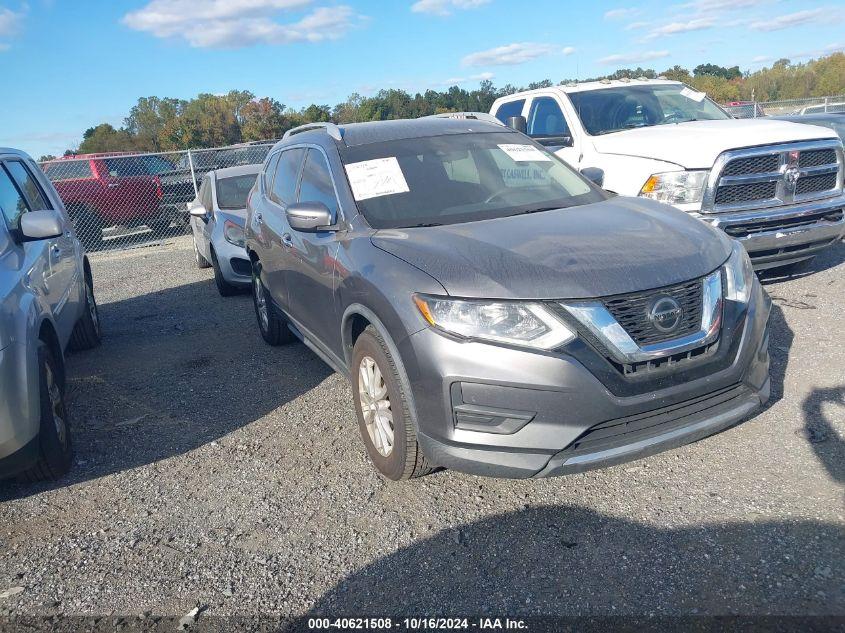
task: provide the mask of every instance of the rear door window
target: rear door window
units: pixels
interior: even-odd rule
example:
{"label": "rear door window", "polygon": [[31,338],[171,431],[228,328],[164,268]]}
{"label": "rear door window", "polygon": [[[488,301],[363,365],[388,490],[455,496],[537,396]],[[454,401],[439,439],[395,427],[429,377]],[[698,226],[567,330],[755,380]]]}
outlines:
{"label": "rear door window", "polygon": [[0,211],[4,217],[8,228],[14,230],[19,229],[20,225],[20,216],[30,210],[24,197],[16,185],[5,167],[0,166]]}
{"label": "rear door window", "polygon": [[282,152],[276,171],[271,194],[271,199],[279,205],[286,206],[294,202],[297,186],[297,182],[305,151],[304,149],[293,149]]}
{"label": "rear door window", "polygon": [[22,161],[15,160],[6,162],[6,166],[10,174],[20,190],[24,195],[30,209],[36,211],[50,209],[51,205],[47,201],[46,197],[37,181],[28,168]]}
{"label": "rear door window", "polygon": [[46,164],[44,167],[45,172],[51,181],[56,181],[91,178],[93,177],[92,171],[88,160],[69,160],[67,161],[58,161]]}
{"label": "rear door window", "polygon": [[339,206],[328,166],[325,158],[319,150],[309,149],[302,175],[299,197],[300,202],[322,202],[332,212],[332,217],[337,218]]}
{"label": "rear door window", "polygon": [[523,108],[525,103],[525,99],[508,102],[501,105],[498,109],[495,116],[502,122],[506,124],[508,119],[515,116],[521,116]]}

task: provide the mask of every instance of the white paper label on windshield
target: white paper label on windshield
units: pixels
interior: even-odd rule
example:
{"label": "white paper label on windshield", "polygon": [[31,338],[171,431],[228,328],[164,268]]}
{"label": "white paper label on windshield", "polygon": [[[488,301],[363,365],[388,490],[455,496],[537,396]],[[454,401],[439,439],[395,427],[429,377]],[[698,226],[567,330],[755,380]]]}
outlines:
{"label": "white paper label on windshield", "polygon": [[686,87],[681,90],[680,94],[685,97],[694,101],[698,102],[702,102],[707,95],[703,92],[699,92]]}
{"label": "white paper label on windshield", "polygon": [[499,144],[498,147],[513,160],[517,162],[540,161],[552,161],[552,158],[537,148],[531,145],[521,144]]}
{"label": "white paper label on windshield", "polygon": [[409,192],[409,188],[396,157],[383,158],[348,164],[345,167],[353,194],[356,201],[360,201],[372,198]]}

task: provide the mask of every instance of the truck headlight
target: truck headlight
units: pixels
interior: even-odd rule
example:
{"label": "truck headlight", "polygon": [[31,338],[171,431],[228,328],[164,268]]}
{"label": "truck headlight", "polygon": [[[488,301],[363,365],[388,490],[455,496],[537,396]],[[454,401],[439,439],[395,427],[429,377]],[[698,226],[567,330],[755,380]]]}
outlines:
{"label": "truck headlight", "polygon": [[660,173],[651,175],[641,189],[639,195],[662,202],[670,204],[701,203],[710,171],[704,170],[695,171],[681,171]]}
{"label": "truck headlight", "polygon": [[749,301],[754,279],[754,273],[750,259],[744,247],[739,243],[735,241],[732,253],[724,267],[726,276],[726,286],[725,299],[745,304]]}
{"label": "truck headlight", "polygon": [[229,219],[224,222],[224,237],[226,241],[236,246],[243,248],[245,245],[245,239],[244,228]]}
{"label": "truck headlight", "polygon": [[481,300],[456,300],[415,294],[414,301],[426,321],[432,326],[461,337],[491,341],[546,350],[555,348],[574,339],[576,334],[545,307],[536,303],[500,302]]}

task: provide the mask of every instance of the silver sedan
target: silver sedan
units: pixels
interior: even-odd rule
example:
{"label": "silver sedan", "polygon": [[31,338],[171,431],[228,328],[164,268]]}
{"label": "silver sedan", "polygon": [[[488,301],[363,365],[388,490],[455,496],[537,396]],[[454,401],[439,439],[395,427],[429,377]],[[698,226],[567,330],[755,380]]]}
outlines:
{"label": "silver sedan", "polygon": [[244,228],[247,199],[262,165],[247,165],[212,171],[205,175],[196,199],[189,205],[196,261],[199,268],[213,267],[215,282],[221,295],[228,296],[241,292],[249,288],[251,281],[251,266],[244,247]]}

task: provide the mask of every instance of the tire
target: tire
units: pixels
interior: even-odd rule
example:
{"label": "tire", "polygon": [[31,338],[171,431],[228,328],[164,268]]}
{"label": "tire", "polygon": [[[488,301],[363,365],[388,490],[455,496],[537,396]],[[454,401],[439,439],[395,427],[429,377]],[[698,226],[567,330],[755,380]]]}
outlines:
{"label": "tire", "polygon": [[252,294],[255,311],[260,333],[265,342],[272,346],[278,346],[289,343],[295,340],[295,336],[289,329],[275,308],[269,293],[261,280],[261,266],[259,262],[254,262],[252,272]]}
{"label": "tire", "polygon": [[242,293],[241,292],[241,288],[230,283],[225,279],[220,268],[216,254],[212,248],[211,250],[211,263],[213,270],[215,283],[219,293],[222,297],[227,297]]}
{"label": "tire", "polygon": [[41,417],[38,438],[39,447],[38,460],[33,467],[21,475],[22,480],[33,482],[37,481],[58,479],[69,471],[72,464],[73,452],[70,431],[70,426],[64,399],[65,391],[61,379],[58,364],[46,344],[40,342],[38,349],[40,402]]}
{"label": "tire", "polygon": [[69,343],[69,348],[74,351],[88,350],[99,346],[101,342],[101,325],[93,287],[93,281],[91,275],[86,273],[84,278],[85,298],[85,311],[74,326]]}
{"label": "tire", "polygon": [[[410,409],[411,405],[403,387],[399,367],[384,340],[374,327],[368,326],[358,338],[354,346],[352,359],[353,393],[360,432],[373,465],[385,477],[394,481],[409,479],[426,475],[434,469],[423,453],[418,441]],[[365,417],[364,410],[365,405],[369,414]]]}
{"label": "tire", "polygon": [[199,252],[198,247],[196,242],[196,238],[194,235],[193,242],[195,257],[197,268],[202,269],[206,269],[212,266],[205,257]]}
{"label": "tire", "polygon": [[103,233],[104,223],[95,210],[87,205],[73,209],[70,214],[75,228],[75,231],[80,241],[87,252],[102,250],[104,246]]}

